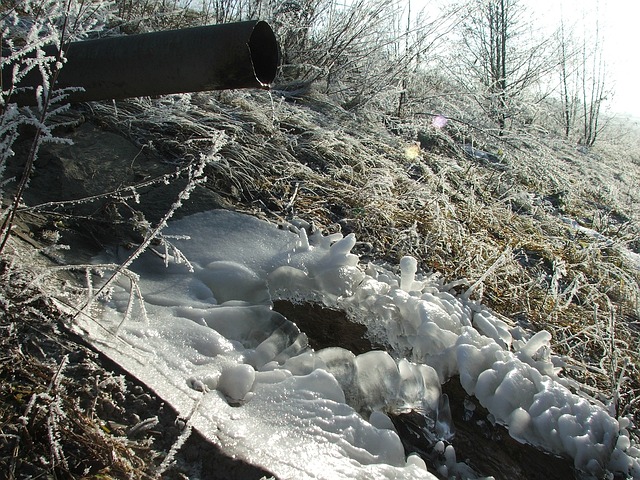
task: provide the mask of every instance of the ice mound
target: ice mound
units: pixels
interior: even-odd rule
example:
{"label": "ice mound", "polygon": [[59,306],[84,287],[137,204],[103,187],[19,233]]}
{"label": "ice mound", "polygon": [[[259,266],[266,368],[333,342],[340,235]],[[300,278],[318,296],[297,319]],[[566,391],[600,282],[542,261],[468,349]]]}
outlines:
{"label": "ice mound", "polygon": [[377,342],[386,342],[397,354],[434,368],[442,383],[455,374],[460,374],[461,384],[469,394],[474,395],[496,420],[506,425],[515,439],[543,447],[549,451],[572,456],[576,468],[590,474],[601,475],[606,471],[618,471],[635,478],[640,475],[640,451],[627,442],[626,419],[621,423],[609,415],[604,408],[589,403],[583,398],[571,392],[556,375],[550,355],[550,334],[544,330],[524,339],[521,330],[512,327],[479,304],[452,295],[445,291],[437,276],[416,279],[412,264],[403,259],[398,276],[369,267],[368,275],[351,296],[340,299],[340,305],[377,335]]}
{"label": "ice mound", "polygon": [[343,389],[347,403],[367,418],[374,412],[395,412],[415,409],[426,412],[436,412],[441,395],[440,384],[435,370],[425,365],[416,365],[404,359],[396,361],[385,351],[372,351],[356,356],[349,351],[338,347],[319,350],[316,355],[324,364],[324,368],[335,377]]}
{"label": "ice mound", "polygon": [[[453,433],[447,398],[441,394],[440,383],[457,374],[465,390],[476,397],[517,438],[572,457],[577,468],[592,474],[614,471],[640,479],[640,452],[627,435],[628,420],[611,418],[603,408],[593,405],[568,390],[556,375],[550,357],[550,335],[544,331],[532,336],[516,328],[481,305],[450,293],[437,275],[419,276],[416,260],[408,256],[401,260],[398,273],[375,265],[360,266],[358,257],[351,253],[356,237],[311,233],[301,225],[283,229],[254,218],[223,211],[213,211],[187,217],[170,225],[167,233],[191,236],[173,241],[191,264],[165,264],[154,255],[142,255],[133,265],[146,308],[131,308],[131,282],[122,280],[115,288],[99,325],[88,320],[82,325],[95,345],[149,385],[196,428],[228,453],[271,470],[278,478],[434,478],[417,457],[406,457],[397,428],[419,429],[445,461],[439,468],[441,475],[473,475],[456,461],[453,449],[444,442]],[[370,334],[389,349],[356,355],[339,347],[313,351],[296,325],[271,309],[271,300],[277,298],[320,301],[342,309],[367,327]]]}

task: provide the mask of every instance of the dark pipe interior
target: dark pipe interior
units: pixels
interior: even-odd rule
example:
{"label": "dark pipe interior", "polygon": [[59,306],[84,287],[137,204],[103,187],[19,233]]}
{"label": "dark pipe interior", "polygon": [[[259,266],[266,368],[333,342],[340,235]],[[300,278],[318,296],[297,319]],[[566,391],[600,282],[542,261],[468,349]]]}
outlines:
{"label": "dark pipe interior", "polygon": [[279,61],[279,50],[276,38],[271,28],[266,22],[260,21],[256,25],[249,39],[249,48],[255,74],[257,80],[264,85],[269,85],[274,81]]}

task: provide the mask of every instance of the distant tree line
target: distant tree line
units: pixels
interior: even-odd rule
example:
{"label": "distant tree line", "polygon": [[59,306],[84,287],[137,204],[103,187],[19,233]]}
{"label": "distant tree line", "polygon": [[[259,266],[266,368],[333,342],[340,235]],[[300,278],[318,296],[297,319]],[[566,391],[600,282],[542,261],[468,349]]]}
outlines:
{"label": "distant tree line", "polygon": [[[534,124],[556,130],[567,138],[587,146],[594,145],[603,127],[601,116],[609,94],[602,38],[596,14],[573,23],[562,17],[558,19],[556,30],[543,32],[536,25],[528,5],[521,0],[452,0],[443,8],[422,1],[420,8],[409,0],[115,0],[109,20],[104,22],[116,30],[127,33],[261,18],[269,22],[278,36],[283,58],[281,82],[312,85],[337,99],[346,109],[374,106],[377,111],[405,119],[417,113],[457,114],[461,104],[474,111],[464,113],[480,127],[490,129],[502,136]],[[27,0],[9,0],[0,7],[5,11],[33,3]],[[68,0],[62,3],[78,3],[89,9],[92,4],[104,4],[98,0]]]}

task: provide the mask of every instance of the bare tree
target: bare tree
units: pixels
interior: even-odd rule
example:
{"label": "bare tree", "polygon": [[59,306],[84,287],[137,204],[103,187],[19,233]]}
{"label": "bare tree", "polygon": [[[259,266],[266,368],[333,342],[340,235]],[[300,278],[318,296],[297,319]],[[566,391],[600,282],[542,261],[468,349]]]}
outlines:
{"label": "bare tree", "polygon": [[559,67],[560,71],[560,94],[562,110],[562,125],[565,137],[569,138],[574,127],[577,110],[578,101],[577,92],[577,72],[574,65],[575,51],[572,47],[571,39],[566,30],[565,19],[562,17],[560,21],[560,28],[558,32]]}
{"label": "bare tree", "polygon": [[305,59],[311,46],[312,30],[325,10],[329,9],[332,4],[331,0],[303,0],[297,1],[272,2],[270,14],[270,19],[278,37],[284,66],[297,66],[292,74],[293,78],[302,75],[303,70],[301,66],[308,63],[309,59]]}
{"label": "bare tree", "polygon": [[467,2],[469,12],[462,23],[462,40],[465,53],[462,57],[464,74],[477,80],[483,90],[477,97],[481,106],[490,118],[497,123],[500,133],[506,129],[508,120],[514,115],[516,101],[522,98],[529,88],[537,83],[542,75],[555,66],[547,53],[551,44],[550,39],[536,38],[533,26],[527,18],[527,10],[520,0],[471,0]]}
{"label": "bare tree", "polygon": [[[408,76],[408,71],[409,65],[405,63],[403,66],[404,72],[401,81],[401,87],[396,114],[397,118],[402,116],[403,108],[407,100]],[[404,44],[405,51],[409,51],[409,43],[411,28],[411,0],[407,0],[407,5],[406,24],[404,38]]]}
{"label": "bare tree", "polygon": [[[601,120],[601,111],[609,93],[606,83],[607,75],[606,63],[604,57],[604,40],[601,34],[598,11],[590,16],[582,15],[582,31],[578,33],[578,28],[567,30],[565,19],[561,19],[558,33],[559,69],[560,73],[559,96],[561,100],[562,114],[562,125],[565,137],[569,138],[574,133],[579,134],[579,143],[588,147],[594,145],[603,127]],[[587,18],[595,19],[591,29]]]}
{"label": "bare tree", "polygon": [[603,54],[603,39],[600,33],[598,16],[595,15],[595,34],[592,38],[591,43],[587,42],[586,35],[583,39],[581,78],[581,84],[583,124],[581,143],[587,146],[593,146],[601,130],[600,119],[601,108],[608,95],[605,88],[606,70],[606,65]]}

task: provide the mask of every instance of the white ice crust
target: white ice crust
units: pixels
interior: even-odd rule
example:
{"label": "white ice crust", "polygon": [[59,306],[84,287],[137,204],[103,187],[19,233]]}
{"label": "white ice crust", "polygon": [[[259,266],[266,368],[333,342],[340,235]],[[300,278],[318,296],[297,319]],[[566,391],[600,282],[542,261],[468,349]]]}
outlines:
{"label": "white ice crust", "polygon": [[[131,268],[140,275],[139,285],[145,301],[146,318],[139,307],[123,322],[132,289],[129,280],[118,282],[99,322],[84,320],[81,326],[93,344],[147,384],[205,436],[223,448],[224,452],[265,468],[280,478],[375,479],[435,478],[415,455],[406,458],[399,438],[385,413],[407,409],[437,412],[442,382],[459,373],[463,388],[477,399],[515,438],[573,458],[577,469],[599,476],[611,471],[640,479],[640,451],[628,435],[629,420],[610,417],[605,407],[572,392],[551,363],[550,334],[544,331],[532,335],[502,319],[482,305],[449,293],[438,275],[420,276],[415,258],[402,258],[398,273],[376,265],[363,266],[352,252],[355,236],[309,234],[302,226],[282,229],[251,217],[220,210],[197,214],[171,223],[166,233],[191,237],[173,242],[192,264],[170,262],[168,268],[155,254],[142,255]],[[389,346],[388,352],[376,351],[357,356],[339,347],[313,351],[295,325],[271,309],[276,297],[297,301],[310,299],[343,309],[355,320],[366,325],[371,336]]]}

